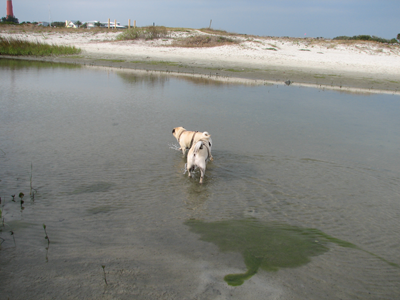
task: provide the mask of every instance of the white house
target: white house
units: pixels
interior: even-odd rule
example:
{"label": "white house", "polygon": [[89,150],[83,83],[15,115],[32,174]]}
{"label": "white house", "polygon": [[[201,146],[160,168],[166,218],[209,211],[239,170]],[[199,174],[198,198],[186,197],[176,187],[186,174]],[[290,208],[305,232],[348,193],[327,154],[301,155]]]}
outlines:
{"label": "white house", "polygon": [[79,21],[70,21],[66,20],[65,22],[65,26],[68,28],[76,28],[80,27],[75,23]]}
{"label": "white house", "polygon": [[[87,24],[87,28],[93,28],[98,27],[94,24],[99,23],[100,23],[100,27],[104,28],[108,28],[108,22],[90,21],[86,21],[88,22],[84,22]],[[116,22],[116,26],[114,22],[110,21],[110,28],[114,28],[123,29],[127,27],[120,24],[120,22]]]}
{"label": "white house", "polygon": [[49,22],[41,21],[36,23],[38,24],[36,25],[41,26],[46,26],[46,27],[50,25],[50,23]]}
{"label": "white house", "polygon": [[89,21],[85,22],[87,26],[87,28],[93,28],[98,27],[94,24],[100,23],[101,25],[101,22],[95,20],[93,21]]}

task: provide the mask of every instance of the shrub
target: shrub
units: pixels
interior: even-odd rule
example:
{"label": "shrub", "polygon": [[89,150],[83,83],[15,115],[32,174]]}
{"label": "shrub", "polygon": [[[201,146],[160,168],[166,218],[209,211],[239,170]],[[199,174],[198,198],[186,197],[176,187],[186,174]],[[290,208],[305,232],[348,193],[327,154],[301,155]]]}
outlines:
{"label": "shrub", "polygon": [[19,24],[18,18],[14,17],[15,16],[8,15],[7,17],[3,17],[1,18],[1,22],[5,24]]}
{"label": "shrub", "polygon": [[221,36],[203,35],[196,35],[198,36],[193,36],[182,39],[180,39],[176,41],[172,44],[173,46],[184,47],[213,47],[231,44],[236,44],[239,42],[233,39]]}
{"label": "shrub", "polygon": [[332,39],[335,40],[354,40],[369,41],[373,41],[383,43],[397,43],[399,42],[395,39],[394,38],[390,40],[382,38],[376,36],[364,35],[360,35],[351,37],[345,36],[339,36]]}
{"label": "shrub", "polygon": [[141,27],[131,28],[126,30],[117,37],[118,40],[131,40],[140,39],[151,40],[155,39],[168,37],[169,33],[165,27],[163,26],[150,26],[146,27]]}

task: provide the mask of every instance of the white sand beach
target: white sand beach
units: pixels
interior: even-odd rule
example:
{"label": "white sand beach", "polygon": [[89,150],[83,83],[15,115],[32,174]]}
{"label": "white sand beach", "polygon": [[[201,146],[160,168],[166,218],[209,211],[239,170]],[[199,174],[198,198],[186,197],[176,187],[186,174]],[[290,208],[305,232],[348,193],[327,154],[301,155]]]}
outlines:
{"label": "white sand beach", "polygon": [[[239,44],[214,47],[189,48],[169,46],[174,39],[206,33],[196,30],[190,30],[172,33],[170,37],[156,40],[117,41],[116,37],[122,32],[111,30],[107,32],[81,31],[65,31],[29,32],[2,30],[0,36],[9,37],[58,45],[69,45],[82,49],[81,56],[72,58],[75,63],[91,64],[122,68],[147,69],[147,70],[220,75],[227,77],[244,78],[252,80],[266,80],[274,82],[283,82],[289,80],[295,84],[303,84],[330,87],[363,89],[379,91],[383,90],[395,93],[400,89],[400,46],[370,42],[348,42],[320,39],[262,37],[238,35]],[[43,58],[43,60],[66,62],[63,58]],[[114,65],[118,59],[119,66]]]}

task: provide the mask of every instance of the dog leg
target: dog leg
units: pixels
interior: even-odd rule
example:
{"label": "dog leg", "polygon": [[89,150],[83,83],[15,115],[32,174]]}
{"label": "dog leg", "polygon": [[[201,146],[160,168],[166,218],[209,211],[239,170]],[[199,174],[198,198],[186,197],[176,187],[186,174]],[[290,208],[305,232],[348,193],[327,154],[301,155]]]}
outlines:
{"label": "dog leg", "polygon": [[194,168],[192,164],[188,163],[187,162],[187,167],[188,175],[189,179],[192,175],[193,170],[194,172]]}
{"label": "dog leg", "polygon": [[184,155],[185,157],[186,149],[187,148],[182,147],[178,150],[182,150],[183,157]]}
{"label": "dog leg", "polygon": [[201,174],[199,183],[202,184],[203,183],[204,173],[205,175],[205,170],[202,168],[200,168],[200,170]]}

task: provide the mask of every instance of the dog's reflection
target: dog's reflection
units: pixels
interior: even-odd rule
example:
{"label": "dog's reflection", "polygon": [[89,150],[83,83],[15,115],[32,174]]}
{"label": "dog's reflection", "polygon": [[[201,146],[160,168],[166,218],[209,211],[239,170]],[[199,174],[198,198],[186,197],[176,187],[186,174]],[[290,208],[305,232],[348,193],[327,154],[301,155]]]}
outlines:
{"label": "dog's reflection", "polygon": [[[207,177],[205,177],[202,185],[199,185],[198,182],[186,176],[186,159],[181,157],[177,157],[174,166],[175,170],[175,174],[179,174],[180,180],[179,184],[184,192],[185,198],[184,202],[186,207],[191,213],[204,211],[206,204],[210,194],[208,185],[208,181]],[[195,177],[200,176],[200,172],[197,168],[194,172],[193,176]]]}

